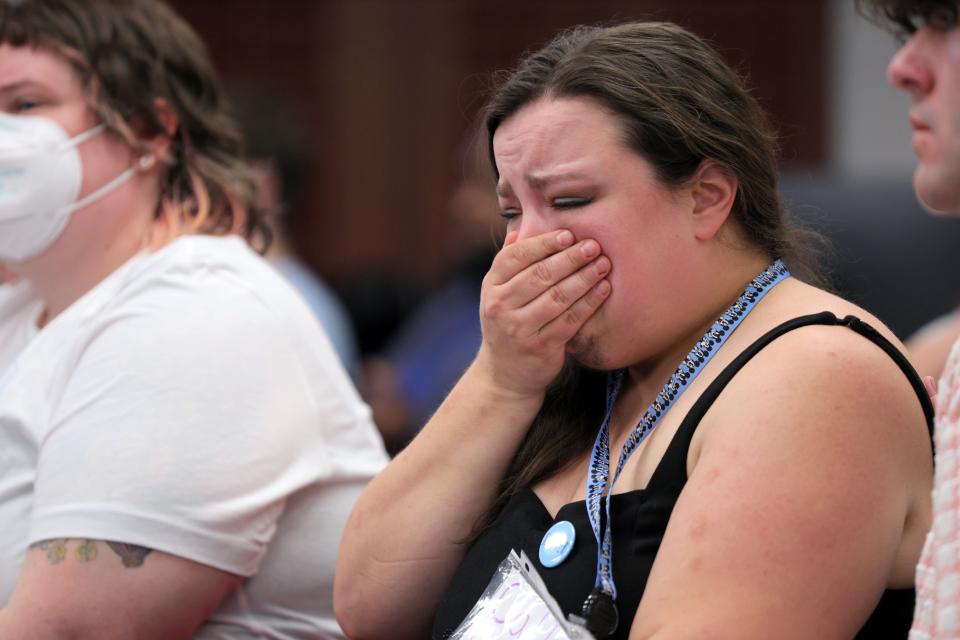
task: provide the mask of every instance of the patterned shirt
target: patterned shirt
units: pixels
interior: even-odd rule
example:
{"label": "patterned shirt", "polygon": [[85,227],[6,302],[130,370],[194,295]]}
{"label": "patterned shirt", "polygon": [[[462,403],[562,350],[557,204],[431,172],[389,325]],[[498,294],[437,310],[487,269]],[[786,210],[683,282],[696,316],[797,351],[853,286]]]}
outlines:
{"label": "patterned shirt", "polygon": [[960,470],[957,459],[960,442],[960,340],[954,346],[939,384],[936,404],[935,439],[936,456],[933,495],[933,527],[927,536],[916,574],[917,599],[913,625],[909,638],[913,640],[960,638]]}

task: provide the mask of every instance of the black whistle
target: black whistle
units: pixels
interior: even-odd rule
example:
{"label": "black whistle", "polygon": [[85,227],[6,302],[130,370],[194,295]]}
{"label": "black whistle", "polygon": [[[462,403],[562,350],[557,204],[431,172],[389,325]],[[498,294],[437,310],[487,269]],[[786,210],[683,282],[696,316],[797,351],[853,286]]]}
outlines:
{"label": "black whistle", "polygon": [[617,607],[613,597],[599,587],[595,587],[587,597],[582,608],[582,616],[586,621],[586,627],[595,638],[606,638],[612,635],[617,629],[619,618]]}

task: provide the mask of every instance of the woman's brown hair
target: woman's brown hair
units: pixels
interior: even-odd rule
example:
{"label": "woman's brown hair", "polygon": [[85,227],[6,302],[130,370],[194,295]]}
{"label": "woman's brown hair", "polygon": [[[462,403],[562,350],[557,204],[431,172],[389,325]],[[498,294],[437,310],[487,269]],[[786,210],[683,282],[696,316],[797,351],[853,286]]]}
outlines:
{"label": "woman's brown hair", "polygon": [[[626,145],[650,163],[662,184],[676,189],[690,179],[705,160],[717,162],[738,178],[738,188],[731,215],[746,241],[772,258],[782,258],[792,270],[818,282],[816,260],[809,246],[819,236],[793,223],[779,196],[776,136],[763,110],[745,88],[741,79],[704,40],[674,24],[659,22],[638,22],[609,27],[578,27],[560,35],[538,51],[523,59],[497,90],[486,111],[490,156],[496,170],[492,142],[498,127],[523,107],[542,98],[588,97],[609,110],[620,120]],[[505,474],[493,509],[479,522],[476,532],[491,521],[513,494],[554,473],[591,446],[604,406],[604,375],[569,362],[548,390],[544,404]]]}
{"label": "woman's brown hair", "polygon": [[177,118],[168,156],[161,159],[166,165],[155,216],[167,221],[170,233],[197,232],[215,234],[240,233],[258,249],[265,250],[270,238],[256,204],[254,179],[242,157],[242,136],[224,98],[208,52],[196,32],[171,8],[159,0],[0,0],[0,42],[17,47],[33,47],[61,54],[72,65],[88,93],[88,103],[110,130],[121,136],[136,150],[145,147],[142,141],[160,134],[168,134],[157,110],[158,101],[163,101]]}

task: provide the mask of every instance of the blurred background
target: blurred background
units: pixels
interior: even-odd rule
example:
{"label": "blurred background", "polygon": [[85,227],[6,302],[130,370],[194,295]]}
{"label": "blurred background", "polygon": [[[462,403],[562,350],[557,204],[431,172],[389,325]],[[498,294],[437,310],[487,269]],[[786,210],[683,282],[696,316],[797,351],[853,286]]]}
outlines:
{"label": "blurred background", "polygon": [[[523,52],[538,48],[558,30],[578,23],[608,23],[640,18],[676,21],[710,40],[745,76],[781,133],[784,196],[798,216],[825,232],[834,244],[828,263],[836,288],[881,317],[903,338],[960,303],[960,282],[951,260],[960,240],[960,224],[926,215],[915,202],[910,183],[914,163],[906,114],[908,98],[886,85],[885,67],[896,47],[893,37],[855,14],[852,0],[236,0],[170,0],[206,40],[228,88],[246,108],[248,127],[260,128],[264,156],[286,155],[290,166],[281,196],[290,252],[341,301],[355,341],[353,372],[383,425],[397,423],[394,450],[429,413],[444,388],[414,391],[428,379],[458,374],[476,346],[476,288],[495,241],[497,219],[487,171],[473,149],[471,134],[497,70],[510,69]],[[450,362],[435,370],[448,352]]]}

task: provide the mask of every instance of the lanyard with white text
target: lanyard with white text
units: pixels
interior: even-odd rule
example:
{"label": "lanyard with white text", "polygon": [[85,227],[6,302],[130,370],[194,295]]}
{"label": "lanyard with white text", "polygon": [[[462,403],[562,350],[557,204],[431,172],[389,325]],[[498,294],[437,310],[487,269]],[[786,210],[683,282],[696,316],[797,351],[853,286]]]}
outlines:
{"label": "lanyard with white text", "polygon": [[[625,371],[621,369],[610,373],[607,380],[606,411],[594,444],[586,483],[586,504],[588,515],[598,546],[597,572],[595,586],[583,605],[582,615],[586,620],[588,629],[598,638],[607,637],[615,631],[618,621],[618,614],[615,602],[617,594],[612,573],[612,534],[610,520],[610,502],[614,485],[628,459],[658,424],[659,420],[694,379],[760,299],[774,286],[790,275],[781,261],[776,260],[750,282],[737,300],[712,325],[684,359],[648,408],[625,442],[614,474],[608,483],[610,469],[609,426],[613,407],[621,386]],[[605,487],[607,496],[605,518],[602,536],[600,529],[601,519],[600,506]]]}

